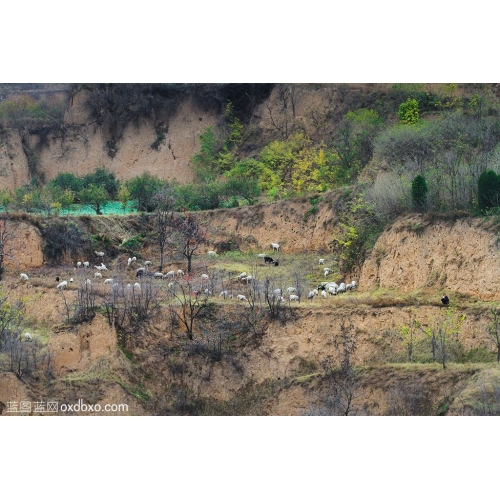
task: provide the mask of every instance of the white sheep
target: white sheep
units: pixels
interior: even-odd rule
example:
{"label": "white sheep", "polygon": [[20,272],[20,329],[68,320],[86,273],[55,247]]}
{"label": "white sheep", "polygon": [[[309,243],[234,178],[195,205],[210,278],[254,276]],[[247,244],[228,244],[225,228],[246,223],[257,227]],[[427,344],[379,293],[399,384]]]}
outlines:
{"label": "white sheep", "polygon": [[102,278],[102,274],[99,272],[95,272],[94,274],[94,278]]}
{"label": "white sheep", "polygon": [[217,256],[217,253],[216,252],[211,250],[212,251],[208,251],[207,254],[209,256]]}
{"label": "white sheep", "polygon": [[133,287],[135,287],[133,288],[139,291],[141,290],[141,288],[140,284],[136,282]]}
{"label": "white sheep", "polygon": [[65,288],[68,284],[68,282],[67,281],[63,281],[59,283],[56,287],[57,289],[61,290]]}
{"label": "white sheep", "polygon": [[164,276],[163,273],[159,272],[155,272],[154,274],[154,278],[156,279],[165,277]]}
{"label": "white sheep", "polygon": [[103,263],[102,262],[100,266],[93,266],[99,270],[108,270],[105,264]]}
{"label": "white sheep", "polygon": [[318,291],[314,290],[313,290],[308,293],[308,299],[311,300],[312,300],[317,293],[314,293]]}
{"label": "white sheep", "polygon": [[287,290],[288,293],[290,294],[294,292],[297,292],[297,289],[294,287],[288,287]]}
{"label": "white sheep", "polygon": [[113,282],[113,278],[108,278],[104,280],[103,283],[104,284],[112,284]]}
{"label": "white sheep", "polygon": [[330,286],[329,288],[328,286],[328,293],[331,295],[336,295],[336,293],[337,287]]}
{"label": "white sheep", "polygon": [[322,290],[321,293],[322,298],[326,299],[327,297],[327,292],[324,290]]}
{"label": "white sheep", "polygon": [[91,284],[92,284],[90,279],[87,278],[85,282],[86,287],[87,286],[91,286]]}
{"label": "white sheep", "polygon": [[299,296],[297,295],[291,294],[293,295],[289,295],[289,300],[292,301],[297,301],[299,300]]}
{"label": "white sheep", "polygon": [[337,293],[345,293],[346,291],[346,287],[345,283],[340,283],[340,284],[337,289]]}
{"label": "white sheep", "polygon": [[271,247],[273,251],[280,251],[280,245],[277,243],[271,243]]}
{"label": "white sheep", "polygon": [[246,277],[247,275],[247,273],[246,272],[242,272],[238,277],[238,279],[242,279]]}
{"label": "white sheep", "polygon": [[180,269],[178,269],[177,272],[177,276],[180,277],[184,275],[185,273]]}
{"label": "white sheep", "polygon": [[152,265],[152,262],[148,260],[149,261],[145,261],[144,264],[144,266],[148,266]]}
{"label": "white sheep", "polygon": [[164,278],[165,278],[169,279],[174,277],[175,275],[175,271],[171,270],[173,271],[170,271],[165,274],[164,273]]}
{"label": "white sheep", "polygon": [[324,265],[325,260],[324,258],[320,258],[319,261],[319,263],[320,265]]}
{"label": "white sheep", "polygon": [[72,283],[74,282],[74,279],[72,278],[70,278],[69,282]]}
{"label": "white sheep", "polygon": [[95,254],[100,257],[104,257],[105,253],[104,255],[104,252],[101,252],[95,251]]}
{"label": "white sheep", "polygon": [[262,253],[257,255],[259,256],[257,257],[261,258],[265,258],[266,256],[266,254]]}
{"label": "white sheep", "polygon": [[209,278],[210,277],[206,274],[201,274],[201,279],[204,280],[208,280]]}
{"label": "white sheep", "polygon": [[84,261],[86,262],[83,262],[83,266],[86,268],[88,268],[90,264],[88,261]]}
{"label": "white sheep", "polygon": [[132,260],[133,259],[129,257],[127,261],[127,267],[131,264]]}
{"label": "white sheep", "polygon": [[132,261],[136,261],[136,257],[134,255],[131,259]]}
{"label": "white sheep", "polygon": [[228,294],[227,290],[224,290],[220,292],[219,297],[224,297],[225,299],[228,295]]}
{"label": "white sheep", "polygon": [[20,278],[25,279],[23,280],[27,280],[29,279],[28,275],[24,273],[20,273]]}
{"label": "white sheep", "polygon": [[76,265],[78,269],[79,268],[82,266],[82,262],[80,261],[78,261]]}
{"label": "white sheep", "polygon": [[242,281],[246,281],[248,284],[251,280],[252,282],[253,276],[251,275],[247,275],[249,276],[246,276],[241,279]]}
{"label": "white sheep", "polygon": [[237,300],[247,300],[245,296],[245,295],[240,294],[238,295],[237,296]]}

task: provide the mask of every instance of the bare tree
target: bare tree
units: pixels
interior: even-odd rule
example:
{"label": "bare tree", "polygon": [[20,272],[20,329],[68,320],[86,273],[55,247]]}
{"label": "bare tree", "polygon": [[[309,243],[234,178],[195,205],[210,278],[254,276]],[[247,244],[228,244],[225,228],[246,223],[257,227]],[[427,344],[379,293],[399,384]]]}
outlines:
{"label": "bare tree", "polygon": [[329,356],[323,361],[322,365],[325,372],[328,383],[329,393],[325,400],[325,406],[329,414],[347,416],[356,414],[357,410],[354,404],[354,397],[361,387],[360,380],[354,369],[353,361],[353,357],[357,347],[357,343],[353,323],[347,324],[343,318],[340,325],[340,335],[334,338],[334,347],[336,352],[335,356]]}
{"label": "bare tree", "polygon": [[196,288],[191,279],[187,278],[179,281],[175,287],[169,288],[170,301],[169,308],[171,316],[179,321],[185,327],[188,339],[193,341],[193,331],[195,320],[207,306],[208,299],[208,295],[202,294],[200,290]]}
{"label": "bare tree", "polygon": [[76,300],[73,306],[74,308],[74,313],[71,322],[78,323],[91,320],[95,317],[97,308],[96,300],[97,294],[91,282],[86,281],[82,281],[79,285],[77,292]]}
{"label": "bare tree", "polygon": [[455,356],[460,344],[458,336],[465,318],[465,314],[458,315],[455,307],[448,307],[445,312],[443,318],[439,318],[430,325],[420,327],[423,332],[431,339],[431,348],[433,361],[440,361],[444,369],[446,369],[446,363]]}
{"label": "bare tree", "polygon": [[168,244],[169,237],[172,231],[172,224],[174,212],[175,199],[170,189],[168,188],[164,188],[153,195],[153,204],[155,207],[154,218],[156,229],[156,240],[159,247],[160,255],[159,272],[163,272],[165,250]]}
{"label": "bare tree", "polygon": [[134,284],[130,289],[128,293],[128,300],[129,304],[127,308],[128,321],[130,326],[135,326],[151,318],[159,312],[161,308],[161,303],[163,298],[160,286],[156,284],[153,277],[149,276],[140,279],[139,287]]}
{"label": "bare tree", "polygon": [[0,356],[0,368],[14,373],[19,376],[30,372],[37,369],[39,364],[42,361],[40,341],[35,337],[26,342],[23,335],[23,326],[25,315],[25,302],[21,300],[10,301],[8,294],[7,296],[0,287],[0,354],[5,354],[5,356]]}
{"label": "bare tree", "polygon": [[275,103],[278,109],[277,114],[273,115],[272,107],[271,103],[267,105],[270,123],[287,140],[292,128],[291,125],[295,118],[296,108],[296,88],[295,84],[287,84],[281,83],[276,86],[276,99]]}
{"label": "bare tree", "polygon": [[192,266],[192,258],[194,253],[200,245],[204,243],[207,239],[206,232],[194,215],[184,210],[181,213],[172,219],[172,224],[180,239],[180,243],[182,251],[182,255],[187,259],[187,272],[191,274]]}
{"label": "bare tree", "polygon": [[416,311],[414,308],[410,308],[408,312],[410,317],[409,318],[409,325],[401,325],[399,332],[400,336],[408,356],[408,360],[411,364],[414,360],[414,353],[416,342],[417,329],[418,331],[422,326],[420,322],[416,317]]}
{"label": "bare tree", "polygon": [[264,284],[264,298],[269,310],[269,312],[272,318],[278,317],[281,311],[285,306],[286,303],[283,297],[283,290],[282,285],[277,286],[275,281],[271,280],[272,279],[267,275]]}

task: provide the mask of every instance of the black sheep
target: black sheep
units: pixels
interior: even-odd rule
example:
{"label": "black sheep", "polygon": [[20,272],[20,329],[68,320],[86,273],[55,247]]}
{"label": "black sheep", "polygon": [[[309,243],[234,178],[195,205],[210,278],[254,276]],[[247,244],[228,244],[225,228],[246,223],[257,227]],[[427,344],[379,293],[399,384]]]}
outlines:
{"label": "black sheep", "polygon": [[445,295],[441,298],[441,302],[445,305],[448,305],[449,303],[449,299],[447,295]]}

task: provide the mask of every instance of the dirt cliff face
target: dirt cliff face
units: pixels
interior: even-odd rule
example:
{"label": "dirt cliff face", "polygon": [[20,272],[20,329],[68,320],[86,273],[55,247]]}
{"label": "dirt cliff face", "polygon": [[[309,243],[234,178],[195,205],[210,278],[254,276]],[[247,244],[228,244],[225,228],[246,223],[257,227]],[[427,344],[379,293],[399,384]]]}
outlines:
{"label": "dirt cliff face", "polygon": [[92,120],[84,106],[85,89],[75,96],[65,115],[64,129],[51,132],[44,138],[36,134],[27,134],[12,130],[0,137],[0,186],[15,189],[29,182],[30,178],[27,157],[23,149],[23,139],[27,148],[36,153],[37,163],[31,170],[47,182],[61,172],[71,172],[79,176],[92,172],[99,166],[104,166],[116,175],[119,180],[126,180],[147,171],[163,179],[174,180],[184,183],[193,180],[193,174],[189,166],[190,158],[199,151],[199,136],[207,127],[216,125],[219,118],[213,113],[201,110],[189,99],[182,102],[170,118],[165,138],[156,150],[151,145],[157,138],[153,120],[142,120],[137,124],[130,123],[125,129],[121,137],[112,147],[109,143],[111,137],[105,126],[97,126]]}
{"label": "dirt cliff face", "polygon": [[279,243],[281,255],[301,253],[309,250],[330,252],[328,245],[331,241],[334,228],[333,214],[327,203],[319,203],[317,212],[308,216],[307,212],[312,207],[307,199],[286,201],[232,209],[221,209],[209,211],[200,215],[208,231],[210,241],[213,246],[221,242],[236,241],[241,250],[260,250],[268,253],[272,252],[271,243]]}
{"label": "dirt cliff face", "polygon": [[0,189],[6,189],[13,190],[29,182],[30,177],[29,172],[27,159],[22,147],[21,136],[17,131],[11,130],[0,135]]}
{"label": "dirt cliff face", "polygon": [[5,267],[9,270],[17,270],[24,272],[30,269],[43,267],[44,261],[43,250],[44,242],[41,234],[38,229],[29,223],[14,221],[8,223],[8,231],[10,235],[6,242],[6,252]]}
{"label": "dirt cliff face", "polygon": [[430,221],[424,217],[410,216],[398,221],[380,236],[369,259],[364,263],[360,280],[360,290],[365,291],[376,287],[396,289],[407,292],[424,287],[436,287],[441,289],[476,295],[484,300],[500,300],[500,290],[498,284],[500,280],[500,250],[497,233],[494,227],[488,228],[486,219],[465,218],[456,220],[440,220]]}

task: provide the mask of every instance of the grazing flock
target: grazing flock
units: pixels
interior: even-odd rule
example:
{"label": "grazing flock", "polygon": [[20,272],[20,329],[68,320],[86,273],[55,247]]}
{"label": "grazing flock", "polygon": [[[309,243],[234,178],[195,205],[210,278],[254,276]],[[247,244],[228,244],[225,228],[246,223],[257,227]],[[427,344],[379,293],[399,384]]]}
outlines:
{"label": "grazing flock", "polygon": [[[306,296],[310,302],[317,296],[323,299],[356,289],[357,285],[356,280],[349,283],[342,282],[338,284],[334,281],[323,281],[317,287],[305,294],[300,286],[290,286],[284,290],[280,288],[273,291],[271,295],[279,301],[300,302],[302,295]],[[160,272],[154,272],[150,269],[153,264],[151,260],[145,260],[141,266],[134,255],[127,259],[126,269],[135,269],[135,277],[138,281],[133,284],[129,283],[124,286],[129,290],[141,290],[140,280],[147,277],[169,281],[168,288],[172,289],[177,281],[185,276],[185,272],[181,269],[172,269],[164,273]],[[95,250],[95,254],[101,262],[93,266],[96,270],[93,274],[93,281],[88,277],[84,277],[82,273],[91,266],[89,261],[78,261],[72,271],[86,279],[82,283],[86,286],[92,286],[95,282],[117,287],[118,276],[105,277],[102,272],[111,272],[104,262],[105,252]],[[248,301],[244,287],[257,280],[253,275],[242,272],[231,280],[222,281],[222,289],[218,296],[224,299],[235,299],[239,301]],[[209,296],[216,292],[218,279],[211,278],[208,274],[203,273],[198,276],[186,276],[192,285],[192,293],[197,296],[203,294]],[[75,281],[72,276],[61,280],[60,276],[56,276],[57,290],[62,291]],[[264,265],[279,266],[279,261],[263,253],[257,255]],[[280,252],[282,247],[277,243],[271,243],[270,247],[273,252]],[[330,268],[322,267],[325,278],[334,271]],[[211,250],[206,253],[209,258],[217,258],[217,252]],[[26,273],[20,273],[20,278],[25,281],[30,279]],[[256,283],[254,290],[262,290],[263,285]],[[319,258],[319,265],[324,266],[325,258]],[[231,293],[234,287],[235,293]]]}

